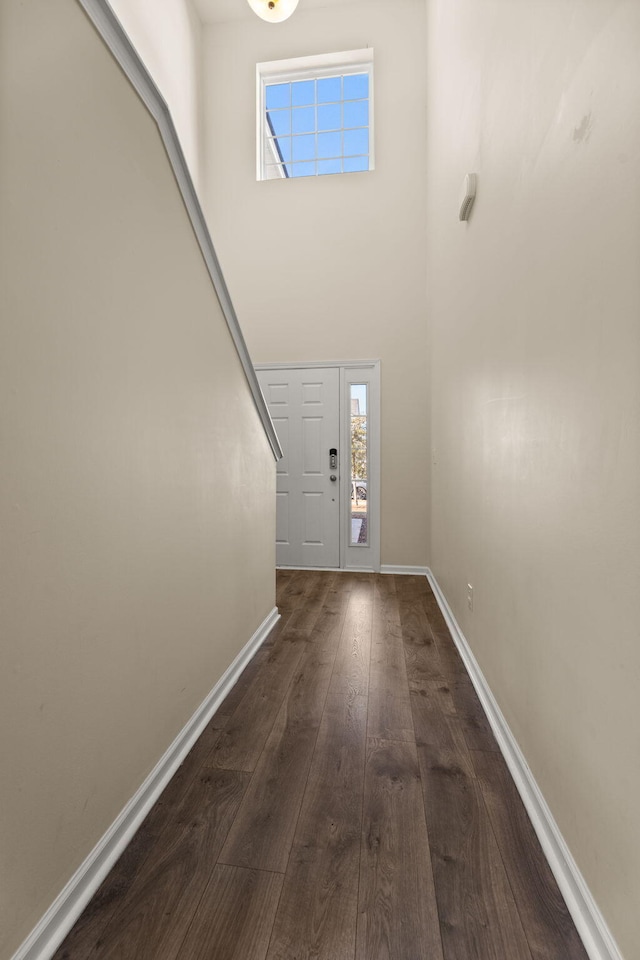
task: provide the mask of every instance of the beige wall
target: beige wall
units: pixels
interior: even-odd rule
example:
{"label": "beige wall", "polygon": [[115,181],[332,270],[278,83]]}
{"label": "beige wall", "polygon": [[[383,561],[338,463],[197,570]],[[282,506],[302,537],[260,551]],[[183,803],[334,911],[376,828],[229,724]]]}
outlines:
{"label": "beige wall", "polygon": [[0,957],[10,957],[274,605],[274,462],[154,124],[77,4],[64,0],[11,1],[3,4],[0,37],[0,437],[1,623],[0,670]]}
{"label": "beige wall", "polygon": [[201,192],[202,162],[202,117],[201,106],[202,84],[201,70],[202,56],[202,29],[200,20],[191,0],[128,0],[108,0],[167,103],[169,107],[196,189]]}
{"label": "beige wall", "polygon": [[[205,209],[254,362],[380,358],[382,387],[382,564],[425,565],[428,560],[428,498],[425,494],[429,443],[423,426],[428,416],[424,266],[426,254],[425,199],[425,117],[424,0],[394,0],[392,17],[388,4],[368,1],[306,10],[301,3],[293,18],[275,27],[255,18],[205,27]],[[256,182],[255,137],[255,74],[256,62],[368,47],[375,50],[376,170],[365,174]]]}
{"label": "beige wall", "polygon": [[[640,178],[640,4],[623,0],[513,0],[428,0],[428,265],[433,391],[432,441],[434,452],[432,565],[572,851],[627,960],[640,958],[640,710],[639,584],[640,580],[640,323]],[[478,198],[468,226],[457,222],[458,193],[467,171],[478,172]],[[466,583],[474,585],[474,612],[466,606]]]}

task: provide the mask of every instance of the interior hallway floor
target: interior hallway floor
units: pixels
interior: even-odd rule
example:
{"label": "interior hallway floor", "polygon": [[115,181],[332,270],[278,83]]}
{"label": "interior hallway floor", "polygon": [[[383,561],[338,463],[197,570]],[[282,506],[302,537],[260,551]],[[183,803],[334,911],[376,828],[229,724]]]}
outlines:
{"label": "interior hallway floor", "polygon": [[291,571],[280,571],[277,582],[281,619],[239,680],[58,952],[57,960],[360,960],[588,960],[426,578],[422,577]]}

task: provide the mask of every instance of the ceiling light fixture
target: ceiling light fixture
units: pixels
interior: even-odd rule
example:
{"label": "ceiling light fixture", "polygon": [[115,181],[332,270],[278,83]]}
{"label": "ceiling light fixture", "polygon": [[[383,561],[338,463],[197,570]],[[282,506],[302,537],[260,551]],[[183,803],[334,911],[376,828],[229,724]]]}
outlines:
{"label": "ceiling light fixture", "polygon": [[268,22],[275,23],[282,22],[292,15],[298,4],[298,0],[247,0],[251,8],[259,17]]}

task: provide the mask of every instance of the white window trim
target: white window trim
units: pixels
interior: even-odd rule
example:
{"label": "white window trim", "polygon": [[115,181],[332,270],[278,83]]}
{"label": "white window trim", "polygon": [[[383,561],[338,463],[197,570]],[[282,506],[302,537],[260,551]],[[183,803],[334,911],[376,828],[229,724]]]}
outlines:
{"label": "white window trim", "polygon": [[256,101],[256,132],[257,158],[256,177],[259,182],[267,179],[264,175],[266,165],[264,151],[263,118],[266,110],[265,91],[267,83],[288,82],[332,76],[339,70],[341,76],[367,72],[369,79],[369,172],[375,169],[373,48],[365,48],[358,50],[258,63],[256,67],[256,82],[257,86]]}

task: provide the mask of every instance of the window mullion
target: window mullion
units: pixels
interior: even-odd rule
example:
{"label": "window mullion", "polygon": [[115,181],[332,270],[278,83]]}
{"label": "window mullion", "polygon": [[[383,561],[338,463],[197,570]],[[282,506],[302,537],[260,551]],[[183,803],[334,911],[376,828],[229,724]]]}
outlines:
{"label": "window mullion", "polygon": [[[259,117],[261,126],[259,148],[259,171],[262,179],[272,179],[270,172],[275,167],[281,168],[285,177],[297,177],[372,169],[373,96],[372,51],[362,51],[362,62],[349,62],[340,67],[336,63],[336,55],[329,55],[334,66],[318,66],[319,57],[307,58],[314,61],[314,69],[305,70],[300,68],[302,58],[293,62],[299,67],[286,72],[284,61],[280,61],[278,72],[269,70],[269,64],[258,65],[258,70],[263,69],[259,86]],[[346,127],[346,104],[368,103],[365,125],[361,110],[354,107],[348,115],[353,124]],[[322,123],[329,129],[321,129],[320,108],[324,108]],[[288,113],[289,127],[282,119]]]}

